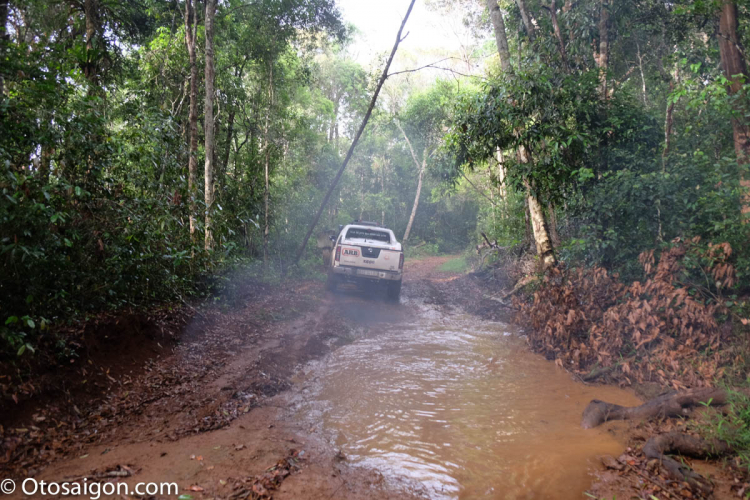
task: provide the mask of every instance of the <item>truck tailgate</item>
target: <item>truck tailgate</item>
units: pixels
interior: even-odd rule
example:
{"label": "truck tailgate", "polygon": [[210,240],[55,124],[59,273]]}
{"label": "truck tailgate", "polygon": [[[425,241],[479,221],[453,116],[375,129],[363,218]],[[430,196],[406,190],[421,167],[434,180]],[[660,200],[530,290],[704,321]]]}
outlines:
{"label": "truck tailgate", "polygon": [[[376,272],[372,275],[377,276],[376,271],[398,271],[400,252],[380,247],[362,246],[342,244],[340,260],[341,265],[352,266],[366,269],[370,269]],[[362,272],[358,274],[368,274]]]}

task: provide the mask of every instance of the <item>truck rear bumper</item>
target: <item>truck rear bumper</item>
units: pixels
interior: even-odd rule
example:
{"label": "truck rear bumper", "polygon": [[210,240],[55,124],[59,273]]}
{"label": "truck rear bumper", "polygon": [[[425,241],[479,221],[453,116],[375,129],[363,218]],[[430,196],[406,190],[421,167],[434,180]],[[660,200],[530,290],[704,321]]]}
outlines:
{"label": "truck rear bumper", "polygon": [[332,273],[341,278],[341,279],[350,280],[389,281],[400,281],[402,278],[402,271],[386,271],[369,269],[350,266],[337,266],[332,268]]}

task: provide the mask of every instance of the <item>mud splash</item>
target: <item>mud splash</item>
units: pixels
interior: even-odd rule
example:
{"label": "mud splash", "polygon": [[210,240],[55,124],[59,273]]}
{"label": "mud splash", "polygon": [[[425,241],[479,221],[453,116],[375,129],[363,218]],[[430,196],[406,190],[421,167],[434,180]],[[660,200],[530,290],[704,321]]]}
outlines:
{"label": "mud splash", "polygon": [[[628,405],[640,402],[632,393],[609,387],[588,387],[576,382],[554,364],[528,351],[522,337],[509,324],[485,322],[459,313],[448,314],[430,306],[412,303],[398,308],[395,321],[371,324],[367,336],[338,350],[309,370],[295,402],[296,416],[324,433],[347,457],[350,462],[381,471],[388,479],[407,481],[429,498],[581,499],[591,482],[598,455],[621,453],[624,444],[617,436],[616,426],[586,431],[580,428],[581,411],[593,397]],[[377,302],[351,301],[344,307],[357,308],[358,313],[369,318],[392,314]]]}

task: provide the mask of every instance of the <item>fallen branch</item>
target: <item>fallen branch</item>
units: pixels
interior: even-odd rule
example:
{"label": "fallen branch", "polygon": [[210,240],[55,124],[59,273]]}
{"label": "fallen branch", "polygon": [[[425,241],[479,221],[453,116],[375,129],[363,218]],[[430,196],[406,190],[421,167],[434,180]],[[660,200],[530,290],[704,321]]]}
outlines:
{"label": "fallen branch", "polygon": [[528,275],[517,282],[513,289],[501,297],[501,300],[505,300],[515,294],[519,291],[524,287],[537,279],[536,276]]}
{"label": "fallen branch", "polygon": [[718,440],[708,441],[698,437],[679,432],[671,432],[651,437],[646,443],[643,448],[644,455],[649,459],[657,459],[662,467],[675,479],[686,482],[693,487],[700,489],[704,494],[710,494],[713,488],[711,484],[699,474],[691,470],[681,462],[667,456],[672,453],[678,453],[700,459],[714,457],[729,453],[732,449],[727,443]]}
{"label": "fallen branch", "polygon": [[[480,264],[475,271],[476,272],[482,269],[483,265],[487,256],[492,253],[496,253],[502,250],[506,250],[510,247],[502,247],[497,244],[497,241],[490,242],[488,238],[484,232],[481,232],[484,242],[480,245],[476,245],[475,249],[477,253],[481,258]],[[489,249],[489,252],[482,253],[482,249]]]}
{"label": "fallen branch", "polygon": [[607,421],[616,420],[645,420],[653,418],[662,418],[686,415],[691,408],[699,405],[722,406],[728,402],[728,392],[721,388],[699,388],[679,392],[673,391],[653,399],[637,407],[626,407],[598,400],[592,400],[583,412],[582,427],[587,429],[596,427]]}

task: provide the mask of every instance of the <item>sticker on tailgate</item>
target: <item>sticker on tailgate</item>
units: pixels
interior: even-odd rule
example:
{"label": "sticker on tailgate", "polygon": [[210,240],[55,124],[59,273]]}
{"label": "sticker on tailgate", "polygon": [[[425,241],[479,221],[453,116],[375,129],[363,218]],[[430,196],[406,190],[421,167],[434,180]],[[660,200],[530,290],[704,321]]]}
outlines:
{"label": "sticker on tailgate", "polygon": [[359,256],[359,251],[356,249],[352,249],[345,248],[343,249],[343,253],[344,255],[353,256]]}

